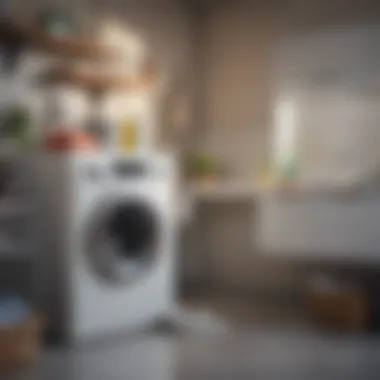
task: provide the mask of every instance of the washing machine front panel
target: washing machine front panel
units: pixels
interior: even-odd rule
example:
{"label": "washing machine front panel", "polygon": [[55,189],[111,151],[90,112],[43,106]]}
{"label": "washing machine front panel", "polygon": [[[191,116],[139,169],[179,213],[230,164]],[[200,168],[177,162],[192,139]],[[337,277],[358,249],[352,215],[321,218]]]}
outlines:
{"label": "washing machine front panel", "polygon": [[[163,186],[149,187],[141,183],[124,189],[121,187],[110,196],[106,194],[104,201],[98,200],[98,207],[89,212],[83,224],[83,233],[78,233],[81,240],[73,269],[75,289],[73,289],[74,303],[72,321],[73,325],[72,330],[76,337],[84,338],[125,328],[136,328],[144,326],[155,318],[169,312],[173,306],[175,297],[174,274],[174,258],[175,246],[172,242],[174,237],[173,225],[169,223],[167,208],[169,196],[165,195]],[[127,227],[135,223],[131,230]]]}
{"label": "washing machine front panel", "polygon": [[[60,230],[65,244],[60,250],[65,268],[65,283],[67,287],[65,300],[60,300],[68,311],[67,339],[73,341],[86,339],[124,329],[132,329],[145,326],[157,317],[169,312],[173,306],[175,298],[174,243],[174,228],[172,214],[173,207],[174,183],[167,175],[166,168],[158,177],[156,169],[141,176],[138,169],[121,178],[115,174],[115,159],[100,154],[68,157],[64,159],[65,191],[57,201],[65,210],[62,222],[67,228]],[[135,221],[132,231],[124,226]],[[98,254],[103,261],[104,267],[97,261]],[[89,236],[94,230],[98,231],[93,239]],[[61,170],[57,165],[58,170],[52,170],[57,176]],[[94,249],[88,248],[92,244]]]}

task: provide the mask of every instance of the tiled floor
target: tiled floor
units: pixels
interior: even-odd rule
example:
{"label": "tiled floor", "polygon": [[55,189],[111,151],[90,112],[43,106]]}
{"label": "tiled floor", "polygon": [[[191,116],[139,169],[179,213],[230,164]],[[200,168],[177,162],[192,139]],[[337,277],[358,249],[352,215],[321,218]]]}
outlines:
{"label": "tiled floor", "polygon": [[380,341],[361,338],[325,337],[292,332],[271,331],[247,332],[223,336],[183,337],[143,336],[89,348],[83,348],[67,352],[51,351],[46,353],[38,366],[33,370],[26,373],[4,377],[1,379],[34,380],[150,380],[219,380],[230,379],[239,380],[268,379],[311,380],[316,379],[331,380],[369,379],[378,380],[380,373]]}
{"label": "tiled floor", "polygon": [[[255,379],[292,380],[341,380],[354,380],[380,379],[380,338],[348,335],[330,335],[313,332],[304,328],[299,328],[293,315],[289,313],[289,322],[282,325],[273,322],[284,314],[273,308],[271,323],[256,323],[260,319],[264,322],[265,315],[270,315],[262,308],[236,300],[224,301],[220,300],[209,300],[210,309],[219,311],[226,319],[234,322],[235,329],[223,334],[193,334],[189,333],[179,334],[174,332],[163,334],[153,333],[133,336],[69,350],[47,350],[38,364],[34,369],[22,373],[5,376],[0,376],[1,380],[191,380],[251,380]],[[235,328],[241,321],[245,322],[240,329]],[[198,306],[204,306],[204,302],[200,302]]]}

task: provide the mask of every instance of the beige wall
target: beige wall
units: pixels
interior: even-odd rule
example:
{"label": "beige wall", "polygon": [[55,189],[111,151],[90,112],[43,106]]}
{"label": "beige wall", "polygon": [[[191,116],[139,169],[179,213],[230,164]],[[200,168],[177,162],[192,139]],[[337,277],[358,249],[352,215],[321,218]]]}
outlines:
{"label": "beige wall", "polygon": [[[200,117],[203,129],[198,140],[198,147],[214,153],[226,161],[235,175],[251,179],[267,161],[271,129],[271,77],[270,73],[271,53],[276,43],[284,34],[346,23],[370,22],[379,19],[379,6],[376,1],[329,0],[311,1],[282,1],[205,1],[200,18],[202,34],[198,36],[202,54],[202,111]],[[200,207],[198,223],[193,229],[193,239],[198,241],[198,250],[206,257],[204,261],[208,266],[209,276],[217,283],[256,289],[274,290],[301,289],[301,275],[294,266],[260,257],[253,241],[254,219],[254,203],[238,202],[233,204],[204,205]]]}
{"label": "beige wall", "polygon": [[215,8],[203,19],[204,25],[204,35],[201,42],[203,46],[203,76],[205,80],[203,95],[204,107],[203,120],[204,132],[199,141],[201,149],[210,150],[228,163],[232,173],[241,176],[253,177],[255,171],[261,166],[265,151],[267,128],[269,121],[269,67],[268,63],[269,49],[273,39],[276,25],[272,18],[266,15],[263,19],[256,17],[252,18],[252,13],[246,13],[238,9],[219,9]]}
{"label": "beige wall", "polygon": [[317,0],[267,1],[250,1],[246,0],[228,1],[204,1],[200,21],[202,35],[197,38],[202,47],[202,70],[203,86],[201,95],[203,103],[202,120],[203,132],[198,141],[199,147],[213,152],[229,163],[232,173],[250,178],[266,163],[268,151],[268,143],[270,139],[270,125],[272,120],[271,107],[271,56],[275,46],[284,34],[301,33],[308,29],[328,27],[345,23],[373,22],[380,19],[380,4],[373,0]]}

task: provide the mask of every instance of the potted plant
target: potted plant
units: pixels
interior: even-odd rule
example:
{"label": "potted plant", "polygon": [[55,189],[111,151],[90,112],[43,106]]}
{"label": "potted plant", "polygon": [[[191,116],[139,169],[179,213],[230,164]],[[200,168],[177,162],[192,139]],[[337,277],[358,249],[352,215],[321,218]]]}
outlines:
{"label": "potted plant", "polygon": [[219,160],[214,157],[210,155],[204,154],[194,154],[196,155],[189,156],[186,163],[186,171],[189,178],[194,181],[198,182],[202,182],[213,183],[218,180],[222,172],[222,168]]}
{"label": "potted plant", "polygon": [[73,14],[67,10],[63,8],[57,7],[50,7],[41,9],[38,15],[37,19],[37,23],[40,28],[50,34],[54,36],[67,36],[74,35],[78,33],[78,27],[77,23]]}
{"label": "potted plant", "polygon": [[10,108],[3,111],[2,114],[0,126],[0,136],[3,142],[9,144],[15,148],[24,146],[23,147],[27,144],[30,137],[30,113],[27,107],[20,105],[15,105]]}

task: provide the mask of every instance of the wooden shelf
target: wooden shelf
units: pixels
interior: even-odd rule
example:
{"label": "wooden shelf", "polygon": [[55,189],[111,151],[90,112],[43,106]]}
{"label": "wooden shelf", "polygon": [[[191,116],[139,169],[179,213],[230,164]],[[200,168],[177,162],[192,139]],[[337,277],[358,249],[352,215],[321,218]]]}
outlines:
{"label": "wooden shelf", "polygon": [[[50,35],[37,27],[19,25],[11,21],[3,21],[0,21],[0,41],[7,42],[12,42],[32,47],[47,53],[54,54],[62,57],[77,58],[105,61],[117,60],[121,56],[115,50],[96,41],[87,38],[64,36],[58,36]],[[156,76],[155,69],[151,62],[147,62],[141,75],[137,77],[122,77],[117,75],[107,74],[101,74],[94,72],[86,71],[71,67],[54,67],[45,71],[43,74],[38,76],[37,81],[38,84],[52,85],[57,84],[68,84],[79,87],[92,92],[123,91],[132,91],[147,90],[151,88]]]}
{"label": "wooden shelf", "polygon": [[0,40],[4,42],[9,41],[16,41],[23,44],[29,45],[37,49],[48,53],[66,57],[75,58],[90,59],[109,60],[116,59],[118,55],[116,51],[89,38],[85,38],[74,36],[57,36],[51,35],[35,26],[24,26],[8,21],[0,21]]}
{"label": "wooden shelf", "polygon": [[155,76],[153,72],[147,71],[136,77],[125,77],[114,75],[102,74],[91,72],[82,71],[74,68],[56,67],[45,71],[37,80],[37,83],[44,85],[53,85],[66,84],[76,86],[90,92],[123,92],[145,90],[149,90],[152,86],[154,82]]}

